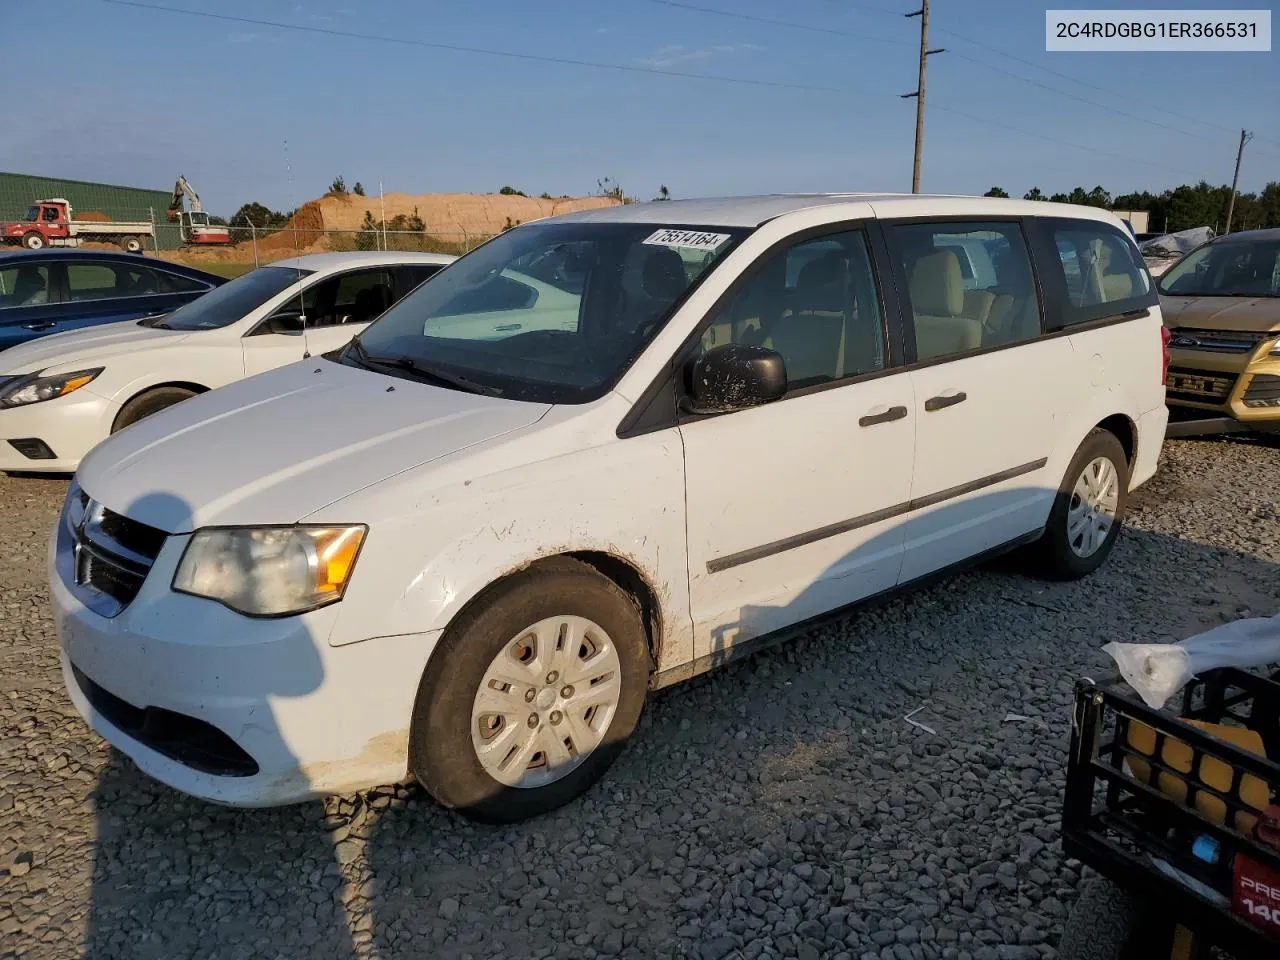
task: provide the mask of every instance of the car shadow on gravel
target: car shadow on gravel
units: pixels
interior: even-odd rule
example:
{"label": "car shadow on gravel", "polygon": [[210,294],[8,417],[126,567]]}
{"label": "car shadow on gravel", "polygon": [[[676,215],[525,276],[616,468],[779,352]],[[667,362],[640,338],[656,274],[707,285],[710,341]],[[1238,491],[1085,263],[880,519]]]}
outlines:
{"label": "car shadow on gravel", "polygon": [[[93,791],[96,831],[92,901],[86,926],[84,952],[89,958],[250,960],[296,956],[346,958],[355,954],[342,897],[344,882],[320,802],[273,809],[243,810],[216,805],[176,792],[145,776],[119,749],[113,749]],[[239,733],[276,751],[277,772],[293,770],[298,781],[306,779],[280,731],[280,715],[323,684],[324,670],[317,647],[324,639],[288,637],[288,672],[268,644],[236,647],[244,672],[221,689],[217,675],[224,661],[200,658],[198,645],[179,658],[177,638],[148,647],[144,638],[131,637],[133,661],[122,668],[110,654],[108,639],[81,645],[64,629],[64,650],[89,679],[73,678],[93,706],[96,721],[127,730],[142,767],[176,774],[210,792],[235,786],[238,779],[195,772],[223,762],[225,748],[189,727],[193,721],[138,710],[155,707],[200,715],[191,703],[200,689],[211,708],[232,699],[263,703]],[[159,490],[139,497],[123,511],[125,516],[150,518],[165,530],[191,530],[195,525],[189,503]],[[117,698],[136,681],[130,674],[146,676],[156,700],[125,705]]]}
{"label": "car shadow on gravel", "polygon": [[387,786],[349,797],[275,810],[229,810],[194,801],[149,780],[115,753],[94,790],[98,821],[93,897],[84,952],[91,958],[230,957],[539,958],[687,956],[752,960],[761,956],[854,958],[889,948],[904,957],[993,956],[1031,960],[1049,956],[1080,875],[1056,843],[1072,684],[1109,666],[1099,649],[1107,640],[1168,641],[1230,618],[1274,610],[1280,588],[1277,565],[1263,558],[1145,530],[1127,530],[1104,568],[1075,583],[1047,583],[1020,576],[1021,554],[880,604],[821,618],[791,632],[791,641],[653,697],[636,737],[602,783],[562,809],[520,825],[481,826],[435,806],[417,786]]}

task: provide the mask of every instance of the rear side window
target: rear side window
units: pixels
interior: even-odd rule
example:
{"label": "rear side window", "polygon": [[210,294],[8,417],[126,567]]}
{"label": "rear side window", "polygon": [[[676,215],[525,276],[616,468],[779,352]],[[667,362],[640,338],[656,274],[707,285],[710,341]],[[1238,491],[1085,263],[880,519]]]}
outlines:
{"label": "rear side window", "polygon": [[71,301],[82,301],[153,295],[162,291],[161,281],[156,273],[146,267],[122,266],[85,262],[81,263],[69,263],[66,268],[68,291]]}
{"label": "rear side window", "polygon": [[1056,254],[1054,266],[1060,271],[1066,294],[1064,321],[1069,324],[1106,318],[1149,306],[1154,298],[1150,277],[1132,241],[1110,225],[1089,221],[1053,220],[1049,226]]}
{"label": "rear side window", "polygon": [[12,308],[34,306],[49,303],[51,299],[50,292],[49,269],[47,265],[28,263],[0,269],[0,310]]}
{"label": "rear side window", "polygon": [[441,269],[441,265],[425,264],[400,267],[397,272],[399,280],[397,291],[397,300],[428,279]]}
{"label": "rear side window", "polygon": [[66,265],[68,292],[72,301],[102,299],[116,296],[116,273],[107,265],[90,263],[75,263]]}
{"label": "rear side window", "polygon": [[959,223],[905,223],[894,228],[894,236],[907,283],[918,360],[927,361],[1030,340],[1041,334],[1040,308],[1028,248],[1019,225],[1011,222]]}

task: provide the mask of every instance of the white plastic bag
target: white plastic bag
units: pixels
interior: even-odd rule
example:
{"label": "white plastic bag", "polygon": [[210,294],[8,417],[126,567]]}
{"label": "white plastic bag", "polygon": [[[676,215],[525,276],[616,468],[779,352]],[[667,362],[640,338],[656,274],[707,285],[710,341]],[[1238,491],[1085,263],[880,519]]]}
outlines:
{"label": "white plastic bag", "polygon": [[1110,643],[1101,648],[1114,659],[1124,679],[1150,707],[1159,709],[1194,677],[1207,670],[1224,667],[1244,668],[1280,663],[1280,614],[1269,618],[1251,618],[1231,622],[1173,644],[1142,644]]}

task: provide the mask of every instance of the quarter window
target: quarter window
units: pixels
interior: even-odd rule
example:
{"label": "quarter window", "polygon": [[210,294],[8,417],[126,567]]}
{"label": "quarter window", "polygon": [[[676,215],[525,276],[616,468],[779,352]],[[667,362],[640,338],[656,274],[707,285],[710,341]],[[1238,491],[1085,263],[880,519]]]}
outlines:
{"label": "quarter window", "polygon": [[209,289],[209,285],[189,277],[162,271],[155,271],[159,281],[159,291],[165,293],[183,293],[203,291]]}
{"label": "quarter window", "polygon": [[1149,276],[1141,264],[1136,248],[1118,233],[1088,222],[1068,226],[1058,225],[1052,230],[1060,266],[1065,277],[1069,302],[1076,308],[1087,308],[1105,304],[1118,303],[1146,297],[1150,290]]}
{"label": "quarter window", "polygon": [[985,223],[902,224],[894,228],[906,278],[918,361],[931,360],[1034,339],[1041,332],[1040,310],[1027,245],[1017,223]]}
{"label": "quarter window", "polygon": [[0,269],[0,309],[5,309],[40,305],[50,302],[49,270],[47,265],[26,263]]}
{"label": "quarter window", "polygon": [[887,364],[882,316],[865,235],[857,230],[798,243],[769,257],[741,290],[717,312],[700,343],[702,352],[727,343],[762,346],[779,352],[785,361],[789,389],[795,390],[882,370]]}

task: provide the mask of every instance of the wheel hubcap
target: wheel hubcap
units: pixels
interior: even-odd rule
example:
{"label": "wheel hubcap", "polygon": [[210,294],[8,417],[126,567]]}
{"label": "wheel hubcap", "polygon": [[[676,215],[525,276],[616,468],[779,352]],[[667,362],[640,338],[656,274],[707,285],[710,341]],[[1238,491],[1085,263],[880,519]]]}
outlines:
{"label": "wheel hubcap", "polygon": [[471,723],[473,746],[483,769],[494,779],[510,787],[533,788],[552,783],[573,771],[599,746],[612,721],[622,691],[618,654],[608,634],[590,619],[562,615],[536,622],[507,642],[488,667],[474,698]]}
{"label": "wheel hubcap", "polygon": [[1067,517],[1067,533],[1069,545],[1075,554],[1083,558],[1091,556],[1101,548],[1114,526],[1119,501],[1120,483],[1119,474],[1111,460],[1105,457],[1099,457],[1090,462],[1079,477],[1073,489]]}

